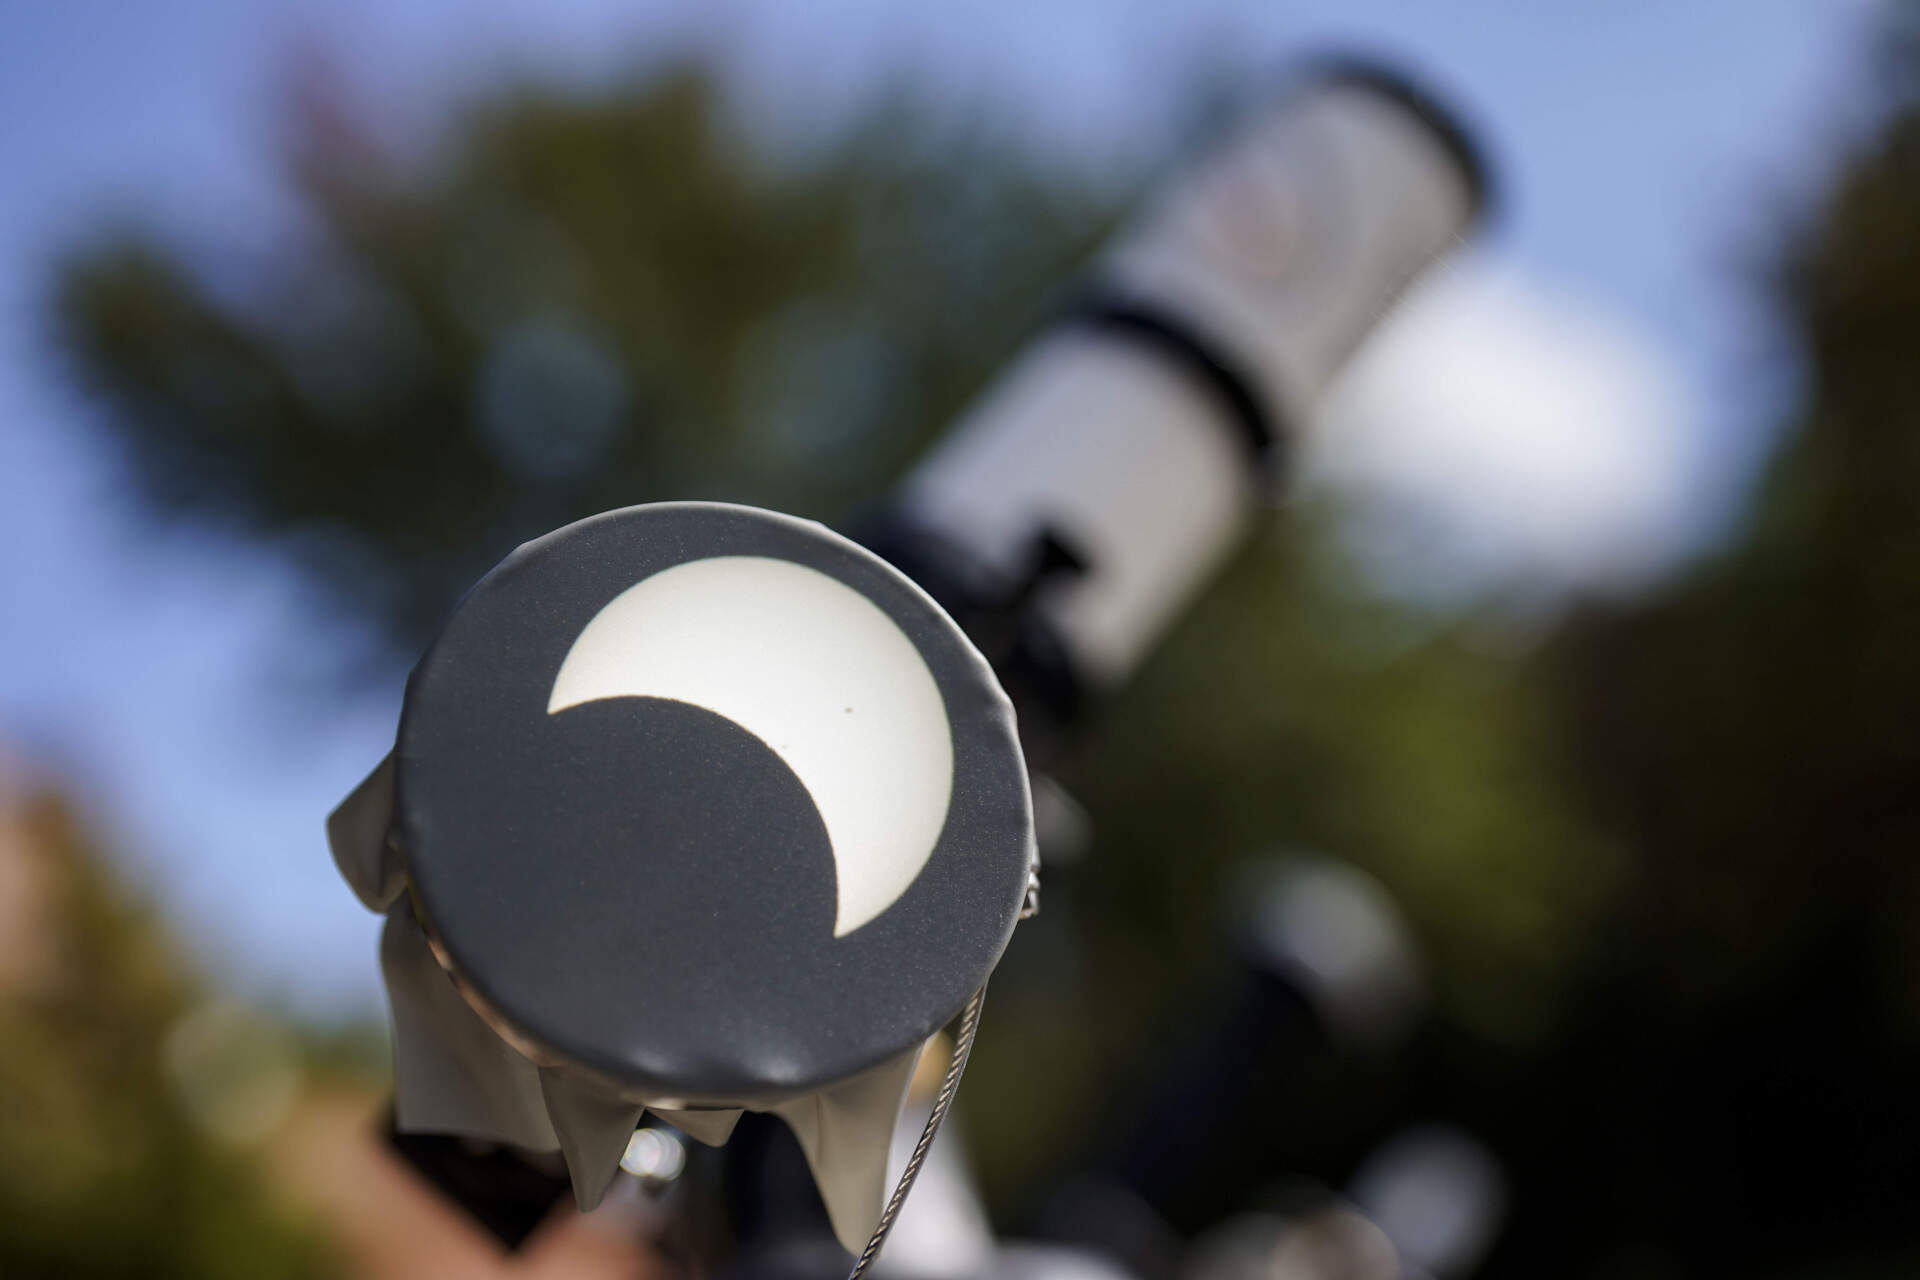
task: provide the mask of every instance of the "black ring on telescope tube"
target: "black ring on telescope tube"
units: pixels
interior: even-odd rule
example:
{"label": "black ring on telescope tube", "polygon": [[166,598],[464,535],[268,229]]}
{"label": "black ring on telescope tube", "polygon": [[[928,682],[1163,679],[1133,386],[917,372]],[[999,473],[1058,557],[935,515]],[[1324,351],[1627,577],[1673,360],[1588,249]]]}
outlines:
{"label": "black ring on telescope tube", "polygon": [[1129,298],[1094,293],[1068,309],[1067,322],[1091,330],[1119,335],[1154,349],[1202,383],[1226,412],[1228,421],[1263,484],[1271,483],[1284,460],[1281,434],[1252,382],[1218,346],[1169,309]]}

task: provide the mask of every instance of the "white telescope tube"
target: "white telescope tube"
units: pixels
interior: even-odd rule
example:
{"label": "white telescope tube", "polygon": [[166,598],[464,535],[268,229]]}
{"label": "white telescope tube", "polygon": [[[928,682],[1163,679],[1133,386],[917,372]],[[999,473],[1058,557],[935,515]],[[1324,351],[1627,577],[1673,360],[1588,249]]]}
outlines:
{"label": "white telescope tube", "polygon": [[1461,132],[1420,96],[1379,72],[1341,67],[1311,78],[1242,124],[1119,234],[1095,271],[1095,299],[1075,322],[1046,334],[910,475],[903,490],[905,519],[967,554],[987,575],[1016,581],[1046,533],[1084,559],[1084,571],[1046,582],[1033,603],[1058,634],[1080,680],[1097,688],[1121,681],[1241,537],[1266,493],[1283,431],[1307,420],[1328,384],[1397,296],[1471,227],[1481,203],[1481,175]]}

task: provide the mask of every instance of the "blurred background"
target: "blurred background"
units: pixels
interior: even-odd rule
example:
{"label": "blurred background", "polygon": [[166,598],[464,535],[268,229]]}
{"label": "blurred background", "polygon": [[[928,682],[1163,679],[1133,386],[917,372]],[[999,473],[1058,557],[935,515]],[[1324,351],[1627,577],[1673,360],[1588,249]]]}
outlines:
{"label": "blurred background", "polygon": [[518,541],[599,509],[672,497],[740,500],[843,523],[866,509],[1054,310],[1091,251],[1155,180],[1290,59],[1337,45],[1411,71],[1465,116],[1497,179],[1493,225],[1391,316],[1301,442],[1284,503],[1056,770],[1093,833],[1048,911],[1018,934],[983,1029],[960,1122],[994,1222],[1022,1230],[1079,1153],[1136,1124],[1140,1066],[1210,1007],[1237,962],[1223,906],[1254,869],[1308,853],[1366,877],[1408,922],[1421,1010],[1390,1037],[1333,1038],[1260,1080],[1235,1140],[1162,1209],[1185,1236],[1287,1203],[1287,1186],[1349,1186],[1391,1135],[1438,1122],[1471,1134],[1503,1171],[1504,1208],[1472,1275],[1882,1277],[1920,1275],[1920,341],[1920,23],[1904,4],[1730,3],[1551,6],[1280,3],[668,4],[87,3],[0,7],[0,1272],[11,1275],[633,1274],[628,1231],[593,1218],[559,1223],[504,1262],[372,1145],[388,1065],[372,918],[335,879],[321,819],[389,745],[406,667],[460,591]]}

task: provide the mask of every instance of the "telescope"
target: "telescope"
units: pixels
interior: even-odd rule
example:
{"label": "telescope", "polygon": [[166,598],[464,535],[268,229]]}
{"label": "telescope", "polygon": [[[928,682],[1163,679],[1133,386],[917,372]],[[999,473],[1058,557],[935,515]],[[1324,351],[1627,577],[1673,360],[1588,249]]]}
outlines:
{"label": "telescope", "polygon": [[[663,503],[595,515],[517,548],[467,592],[408,679],[393,751],[328,819],[334,860],[360,900],[387,918],[380,952],[396,1030],[395,1146],[506,1243],[517,1243],[569,1185],[583,1210],[599,1203],[649,1114],[702,1144],[723,1145],[745,1116],[773,1117],[797,1141],[839,1245],[870,1265],[954,1094],[993,970],[1019,920],[1037,908],[1039,871],[1030,770],[1071,732],[1082,708],[1122,682],[1260,516],[1299,431],[1340,368],[1399,296],[1481,216],[1485,179],[1465,134],[1428,98],[1391,73],[1347,63],[1317,65],[1236,124],[1118,233],[1072,304],[851,537],[778,513],[716,503]],[[923,1046],[948,1026],[955,1046],[912,1160],[889,1196],[886,1154]]]}

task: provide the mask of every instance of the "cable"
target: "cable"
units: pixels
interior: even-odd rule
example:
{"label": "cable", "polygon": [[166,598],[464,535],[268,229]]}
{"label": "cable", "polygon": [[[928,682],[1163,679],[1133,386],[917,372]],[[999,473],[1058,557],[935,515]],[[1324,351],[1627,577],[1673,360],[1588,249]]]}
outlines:
{"label": "cable", "polygon": [[849,1273],[848,1280],[859,1280],[871,1265],[885,1241],[913,1185],[932,1143],[950,1108],[973,1044],[984,999],[984,984],[972,996],[962,1012],[950,1064],[919,1138],[865,1248]]}

